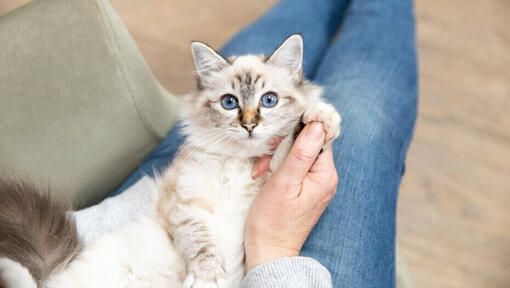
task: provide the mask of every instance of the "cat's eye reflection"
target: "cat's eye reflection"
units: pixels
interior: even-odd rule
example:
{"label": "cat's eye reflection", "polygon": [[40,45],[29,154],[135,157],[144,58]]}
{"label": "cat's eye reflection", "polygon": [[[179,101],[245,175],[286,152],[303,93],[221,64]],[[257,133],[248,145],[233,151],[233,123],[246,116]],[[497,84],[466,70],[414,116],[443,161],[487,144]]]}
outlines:
{"label": "cat's eye reflection", "polygon": [[236,108],[239,106],[238,101],[238,99],[234,96],[230,94],[227,94],[223,96],[222,95],[221,102],[222,107],[228,110],[231,110]]}
{"label": "cat's eye reflection", "polygon": [[267,107],[265,108],[270,108],[274,107],[277,103],[278,102],[278,98],[276,94],[273,92],[268,92],[261,97],[261,102],[262,106]]}

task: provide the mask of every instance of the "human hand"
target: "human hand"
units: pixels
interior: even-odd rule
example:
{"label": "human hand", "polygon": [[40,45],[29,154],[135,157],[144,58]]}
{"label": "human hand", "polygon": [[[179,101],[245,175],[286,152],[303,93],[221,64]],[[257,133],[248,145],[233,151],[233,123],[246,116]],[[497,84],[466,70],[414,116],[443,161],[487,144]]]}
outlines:
{"label": "human hand", "polygon": [[[265,155],[260,157],[259,157],[252,168],[252,178],[255,179],[261,176],[269,170],[271,161],[273,155]],[[268,143],[274,153],[278,146],[285,137],[278,137],[273,139]]]}
{"label": "human hand", "polygon": [[305,240],[332,198],[336,190],[338,179],[332,156],[332,149],[326,149],[323,153],[319,154],[325,139],[325,132],[323,126],[320,122],[312,122],[305,127],[296,140],[289,154],[280,167],[263,187],[255,199],[248,214],[245,230],[246,271],[250,271],[254,267],[268,261],[283,257],[298,256]]}

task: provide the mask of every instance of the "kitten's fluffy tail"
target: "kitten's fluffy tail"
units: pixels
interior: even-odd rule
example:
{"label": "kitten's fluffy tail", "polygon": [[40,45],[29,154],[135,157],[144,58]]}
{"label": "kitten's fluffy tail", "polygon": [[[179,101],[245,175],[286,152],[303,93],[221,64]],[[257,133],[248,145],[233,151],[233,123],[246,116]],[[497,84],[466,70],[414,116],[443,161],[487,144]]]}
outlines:
{"label": "kitten's fluffy tail", "polygon": [[67,264],[79,251],[79,241],[74,218],[66,214],[72,207],[69,202],[58,201],[47,192],[39,189],[34,185],[26,181],[16,181],[0,177],[0,286],[5,288],[18,287],[22,277],[28,277],[28,271],[33,279],[24,279],[39,286],[57,269]]}

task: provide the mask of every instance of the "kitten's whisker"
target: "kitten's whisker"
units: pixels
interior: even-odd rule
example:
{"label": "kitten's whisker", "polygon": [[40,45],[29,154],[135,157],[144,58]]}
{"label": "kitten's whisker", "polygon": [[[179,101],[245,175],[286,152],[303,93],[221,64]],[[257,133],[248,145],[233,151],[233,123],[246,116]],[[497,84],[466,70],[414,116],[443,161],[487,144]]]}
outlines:
{"label": "kitten's whisker", "polygon": [[[226,134],[220,134],[220,137],[215,141],[211,144],[207,146],[209,147],[206,149],[204,154],[205,154],[209,153],[212,148],[217,144],[222,141],[228,138],[229,136]],[[199,163],[202,163],[203,158],[201,158]]]}
{"label": "kitten's whisker", "polygon": [[[215,145],[223,139],[221,138],[225,138],[228,135],[223,134],[221,130],[218,129],[218,131],[212,131],[208,133],[203,137],[199,137],[198,140],[208,141],[214,141],[213,145],[208,145],[208,147],[213,147],[211,146]],[[202,149],[202,147],[196,146],[192,146],[193,148],[186,156],[186,157],[183,161],[185,164],[193,154],[198,151]],[[204,153],[207,153],[210,148],[205,150],[206,152]]]}
{"label": "kitten's whisker", "polygon": [[[212,143],[206,146],[208,147],[203,154],[205,155],[209,153],[210,151],[215,145],[228,138],[230,138],[231,137],[227,134],[220,134],[220,137],[218,138]],[[199,164],[203,162],[204,158],[203,156],[198,162]]]}

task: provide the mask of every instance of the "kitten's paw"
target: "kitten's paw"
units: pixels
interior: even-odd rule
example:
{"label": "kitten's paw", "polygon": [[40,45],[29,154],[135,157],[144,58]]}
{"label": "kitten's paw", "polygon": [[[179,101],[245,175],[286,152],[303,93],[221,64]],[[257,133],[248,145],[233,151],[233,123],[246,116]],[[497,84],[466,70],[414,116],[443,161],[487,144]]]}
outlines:
{"label": "kitten's paw", "polygon": [[183,287],[188,288],[215,288],[224,287],[225,275],[226,274],[224,266],[224,262],[219,255],[217,255],[210,253],[202,253],[197,256],[193,261],[188,264],[188,274],[186,278],[183,283]]}
{"label": "kitten's paw", "polygon": [[323,102],[318,102],[306,110],[303,116],[304,125],[314,121],[322,122],[326,133],[325,143],[323,149],[328,148],[335,139],[340,135],[341,129],[341,118],[339,114],[334,107],[330,104]]}

